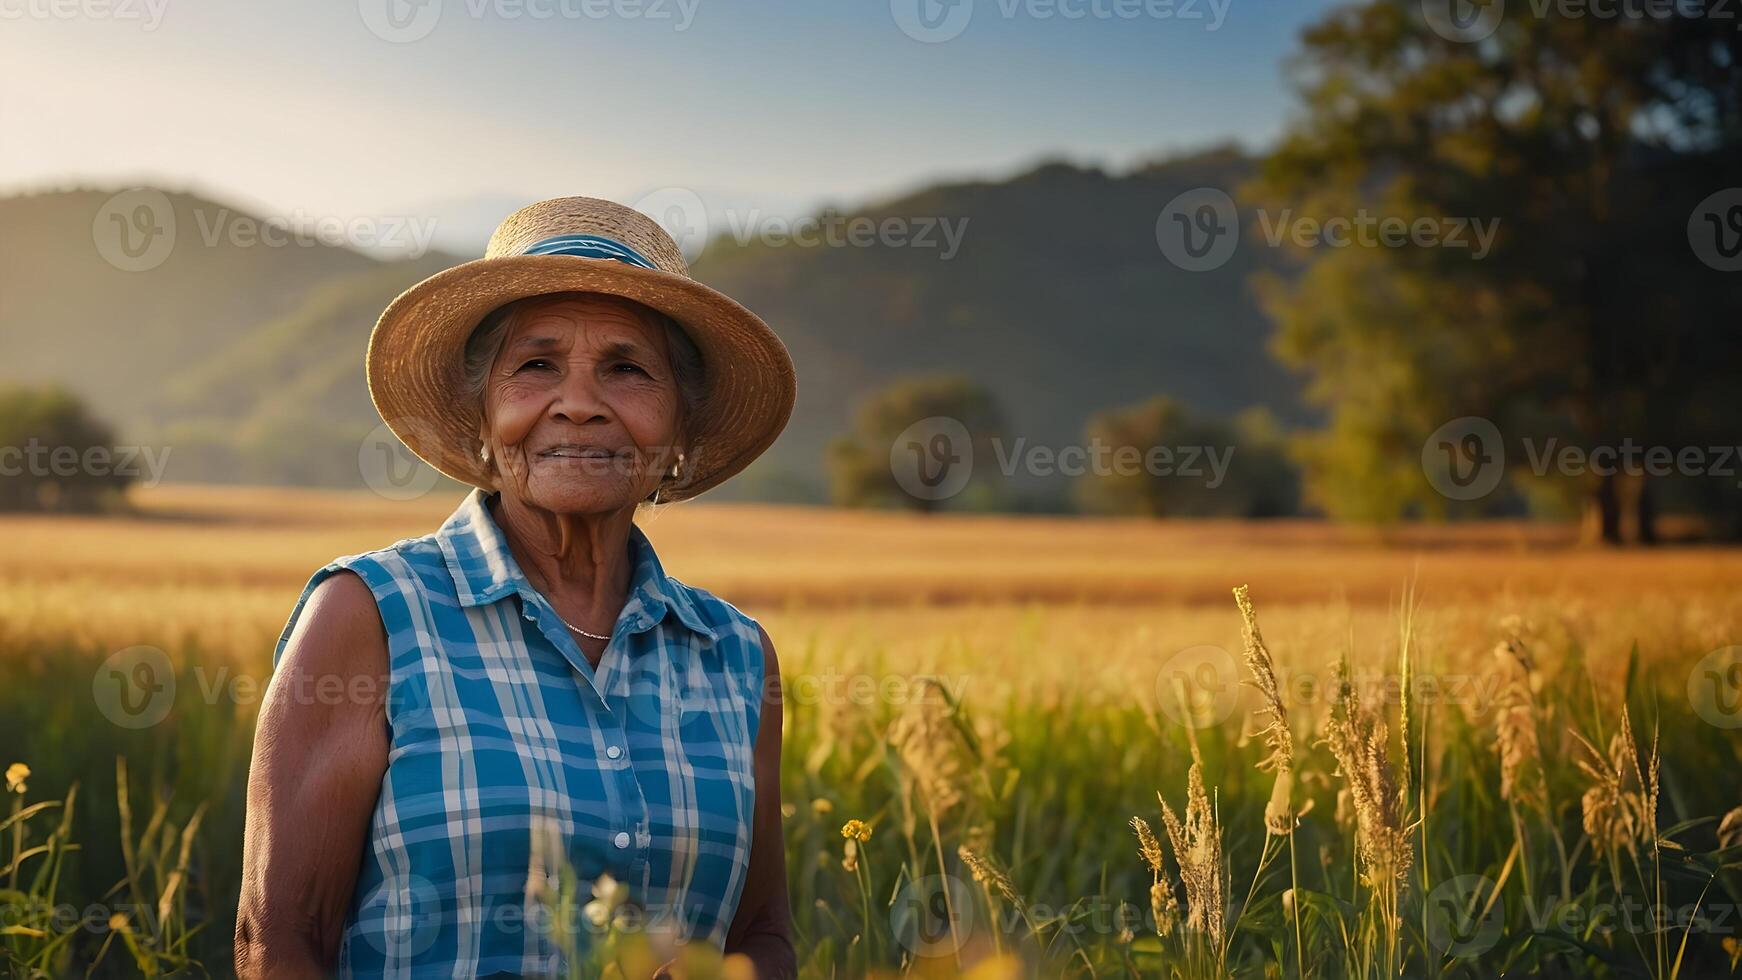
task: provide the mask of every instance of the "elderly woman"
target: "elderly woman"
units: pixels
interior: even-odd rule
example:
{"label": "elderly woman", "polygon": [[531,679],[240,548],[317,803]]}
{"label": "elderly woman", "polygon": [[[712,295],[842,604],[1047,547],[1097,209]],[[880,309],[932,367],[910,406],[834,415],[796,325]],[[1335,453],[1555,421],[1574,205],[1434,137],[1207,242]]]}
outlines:
{"label": "elderly woman", "polygon": [[634,517],[644,505],[690,497],[734,475],[771,444],[787,422],[795,393],[791,359],[773,331],[740,304],[689,278],[681,252],[655,223],[631,209],[591,198],[562,198],[525,207],[499,226],[483,259],[440,272],[390,304],[372,334],[367,362],[371,398],[397,437],[435,468],[475,487],[437,532],[331,562],[309,579],[276,646],[274,675],[261,709],[248,788],[244,872],[236,939],[240,974],[477,976],[561,973],[559,926],[587,941],[589,922],[554,922],[546,911],[564,866],[617,903],[618,923],[672,949],[691,940],[747,956],[761,978],[794,975],[779,795],[781,721],[775,648],[758,623],[722,599],[669,577]]}

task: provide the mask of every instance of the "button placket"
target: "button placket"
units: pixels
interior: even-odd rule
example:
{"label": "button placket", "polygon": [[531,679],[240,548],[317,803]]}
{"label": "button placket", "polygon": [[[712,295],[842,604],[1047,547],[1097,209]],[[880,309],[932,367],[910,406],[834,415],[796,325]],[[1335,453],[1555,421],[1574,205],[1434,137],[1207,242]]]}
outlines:
{"label": "button placket", "polygon": [[614,763],[612,769],[619,786],[619,796],[628,806],[619,829],[611,838],[613,849],[632,868],[631,879],[638,882],[646,868],[651,841],[647,803],[626,750],[627,733],[623,724],[621,711],[615,698],[606,706],[604,715],[611,722],[604,735],[607,744],[603,754]]}

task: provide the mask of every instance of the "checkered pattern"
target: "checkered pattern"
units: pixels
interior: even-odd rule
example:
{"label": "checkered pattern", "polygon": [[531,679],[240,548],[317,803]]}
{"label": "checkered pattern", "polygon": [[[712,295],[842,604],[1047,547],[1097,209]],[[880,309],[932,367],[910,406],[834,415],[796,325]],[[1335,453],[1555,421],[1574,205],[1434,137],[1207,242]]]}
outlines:
{"label": "checkered pattern", "polygon": [[[753,749],[761,704],[763,654],[757,623],[724,600],[668,577],[640,528],[631,528],[632,588],[597,670],[589,664],[546,599],[529,584],[486,507],[487,491],[475,488],[436,533],[337,559],[314,573],[276,644],[275,664],[310,593],[328,574],[349,568],[370,586],[386,629],[391,665],[389,757],[341,947],[340,972],[352,976],[475,976],[547,973],[562,969],[548,912],[529,895],[565,854],[583,884],[607,872],[626,887],[642,924],[721,945],[742,893],[750,852],[754,795]],[[585,941],[585,919],[567,925]]]}

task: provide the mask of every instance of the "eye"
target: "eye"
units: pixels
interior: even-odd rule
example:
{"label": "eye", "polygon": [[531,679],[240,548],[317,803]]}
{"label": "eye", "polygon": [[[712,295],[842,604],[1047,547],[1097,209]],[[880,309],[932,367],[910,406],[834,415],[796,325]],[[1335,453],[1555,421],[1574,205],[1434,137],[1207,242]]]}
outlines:
{"label": "eye", "polygon": [[628,362],[621,362],[613,366],[613,371],[626,371],[635,373],[646,374],[646,372],[638,365]]}
{"label": "eye", "polygon": [[555,366],[548,359],[540,358],[535,358],[522,365],[517,371],[522,371],[530,368],[551,369]]}

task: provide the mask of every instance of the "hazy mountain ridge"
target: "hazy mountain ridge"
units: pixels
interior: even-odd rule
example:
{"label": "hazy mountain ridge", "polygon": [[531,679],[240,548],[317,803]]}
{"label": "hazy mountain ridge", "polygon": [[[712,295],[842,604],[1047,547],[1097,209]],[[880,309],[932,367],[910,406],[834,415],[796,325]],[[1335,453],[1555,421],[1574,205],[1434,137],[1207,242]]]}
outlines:
{"label": "hazy mountain ridge", "polygon": [[[1155,241],[1155,220],[1168,199],[1198,185],[1231,188],[1250,172],[1251,160],[1231,151],[1214,151],[1118,174],[1062,163],[1044,164],[1006,181],[943,184],[859,208],[852,216],[900,220],[912,235],[929,234],[932,245],[801,246],[754,234],[745,242],[717,233],[692,271],[763,315],[788,343],[799,371],[799,401],[786,434],[752,470],[713,497],[790,497],[821,493],[823,445],[849,424],[857,400],[899,376],[963,372],[991,388],[1008,414],[1011,431],[1041,445],[1077,442],[1092,413],[1166,392],[1204,411],[1227,415],[1256,403],[1298,419],[1297,385],[1262,351],[1269,329],[1245,284],[1257,250],[1241,250],[1220,270],[1191,274],[1169,264]],[[439,253],[391,263],[333,244],[239,247],[210,231],[223,221],[251,221],[241,210],[188,194],[171,193],[178,233],[174,252],[145,273],[116,269],[94,245],[93,221],[112,192],[80,189],[0,200],[0,379],[63,381],[130,439],[171,445],[171,478],[355,485],[358,443],[378,422],[364,384],[363,355],[376,316],[406,286],[464,259]],[[961,233],[955,254],[945,259],[947,222]]]}

